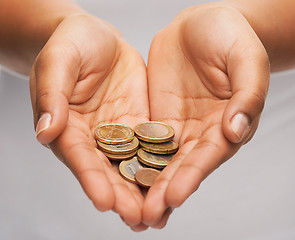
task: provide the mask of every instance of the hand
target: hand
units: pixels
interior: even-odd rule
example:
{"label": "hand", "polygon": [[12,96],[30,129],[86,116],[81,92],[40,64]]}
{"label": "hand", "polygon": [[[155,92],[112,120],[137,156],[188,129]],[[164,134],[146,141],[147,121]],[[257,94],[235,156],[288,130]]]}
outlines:
{"label": "hand", "polygon": [[149,119],[149,112],[147,92],[146,68],[142,59],[135,49],[128,45],[114,28],[101,20],[89,15],[78,14],[67,17],[63,20],[38,56],[34,64],[30,80],[31,94],[37,137],[42,144],[47,145],[62,162],[71,170],[78,180],[86,193],[98,210],[104,211],[112,209],[119,214],[126,223],[134,230],[142,230],[146,228],[141,222],[142,216],[141,211],[144,198],[139,188],[133,184],[126,182],[113,169],[106,157],[96,149],[96,144],[94,140],[94,130],[97,125],[106,123],[117,122],[131,126]]}
{"label": "hand", "polygon": [[179,14],[175,20],[155,37],[151,46],[148,64],[148,77],[151,119],[166,122],[175,128],[176,133],[175,139],[181,147],[173,160],[162,172],[147,194],[143,209],[143,223],[156,228],[164,227],[173,208],[180,206],[193,192],[197,190],[200,184],[207,176],[238,151],[241,146],[252,137],[257,127],[260,115],[266,98],[269,80],[269,67],[267,54],[262,44],[242,14],[236,10],[221,4],[214,3],[188,9]]}

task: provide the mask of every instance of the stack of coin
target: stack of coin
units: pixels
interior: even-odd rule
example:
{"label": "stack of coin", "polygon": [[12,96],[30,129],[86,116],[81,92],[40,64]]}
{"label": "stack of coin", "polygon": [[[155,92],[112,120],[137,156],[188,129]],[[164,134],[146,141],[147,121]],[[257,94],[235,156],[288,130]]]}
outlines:
{"label": "stack of coin", "polygon": [[[131,182],[136,183],[144,187],[150,187],[162,169],[168,165],[174,154],[178,149],[178,144],[172,140],[174,136],[174,131],[172,127],[166,124],[159,122],[145,122],[147,123],[142,123],[135,126],[134,131],[129,127],[118,124],[108,124],[100,126],[95,130],[95,134],[97,141],[98,148],[110,159],[108,160],[122,161],[119,165],[119,171],[123,178]],[[135,131],[136,137],[133,135]],[[138,149],[139,144],[141,148]]]}
{"label": "stack of coin", "polygon": [[121,161],[124,160],[129,159],[136,155],[139,144],[138,139],[134,135],[134,130],[129,127],[119,124],[108,124],[97,127],[95,130],[95,135],[97,142],[98,148],[111,160]]}
{"label": "stack of coin", "polygon": [[159,122],[148,122],[137,125],[134,129],[135,133],[137,137],[140,141],[140,148],[137,153],[139,161],[140,161],[146,165],[155,168],[162,169],[167,166],[178,149],[178,144],[172,140],[174,136],[174,129],[170,126],[166,124]]}

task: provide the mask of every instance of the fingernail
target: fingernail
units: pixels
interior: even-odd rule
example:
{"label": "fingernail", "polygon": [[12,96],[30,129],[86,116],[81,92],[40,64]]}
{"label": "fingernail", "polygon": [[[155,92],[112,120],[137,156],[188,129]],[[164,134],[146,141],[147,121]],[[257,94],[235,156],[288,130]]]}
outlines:
{"label": "fingernail", "polygon": [[44,113],[40,118],[37,125],[36,130],[36,136],[37,136],[42,132],[50,127],[52,117],[51,116],[49,113]]}
{"label": "fingernail", "polygon": [[247,116],[245,114],[241,113],[237,113],[232,119],[230,124],[233,131],[239,139],[240,142],[243,138],[249,127],[249,120]]}
{"label": "fingernail", "polygon": [[130,227],[132,231],[137,232],[141,232],[147,229],[148,229],[148,225],[147,227],[146,225],[142,223],[135,226],[132,226]]}

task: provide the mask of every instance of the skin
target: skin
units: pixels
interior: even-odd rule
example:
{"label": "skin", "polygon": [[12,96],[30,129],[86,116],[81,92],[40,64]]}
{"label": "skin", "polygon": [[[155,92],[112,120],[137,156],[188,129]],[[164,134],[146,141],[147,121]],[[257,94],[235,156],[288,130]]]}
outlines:
{"label": "skin", "polygon": [[[164,170],[150,189],[146,198],[143,209],[143,223],[158,228],[163,228],[164,222],[158,223],[167,209],[178,207],[194,192],[198,189],[201,182],[212,172],[237,152],[247,138],[238,143],[233,143],[226,138],[226,133],[229,138],[235,138],[230,128],[230,121],[236,113],[246,113],[250,120],[250,126],[247,133],[248,138],[254,134],[267,92],[269,77],[268,57],[264,48],[257,36],[243,16],[234,9],[211,4],[204,7],[196,7],[183,12],[166,28],[155,37],[151,47],[148,65],[149,94],[152,119],[165,122],[174,127],[176,133],[175,140],[179,142],[180,148],[173,160]],[[243,41],[239,41],[241,35],[244,35]],[[159,99],[166,98],[165,102]]]}
{"label": "skin", "polygon": [[244,0],[229,0],[224,2],[225,5],[232,7],[236,9],[243,14],[260,39],[266,49],[271,64],[271,71],[275,72],[293,68],[295,67],[295,44],[294,46],[295,32],[294,25],[295,21],[294,10],[295,6],[295,2],[291,0],[278,1],[272,0],[263,0],[259,1],[251,0],[250,1]]}
{"label": "skin", "polygon": [[[30,88],[35,127],[38,141],[52,150],[55,155],[73,172],[85,192],[96,208],[101,211],[113,210],[119,214],[123,221],[135,231],[143,230],[147,228],[142,222],[142,207],[144,198],[141,190],[135,185],[123,180],[104,155],[97,150],[94,138],[94,130],[97,125],[113,122],[118,122],[132,127],[138,123],[149,120],[149,107],[146,74],[146,67],[139,53],[124,40],[118,31],[114,27],[100,19],[86,13],[70,1],[43,1],[31,0],[25,3],[21,1],[1,1],[0,24],[0,35],[1,63],[10,68],[25,74],[30,73]],[[44,116],[50,115],[49,126],[44,123]],[[17,39],[22,39],[19,44]]]}
{"label": "skin", "polygon": [[[163,228],[168,221],[167,212],[171,214],[173,208],[178,207],[192,194],[197,190],[204,179],[224,162],[237,152],[240,147],[251,139],[255,133],[267,94],[270,71],[279,71],[294,67],[295,63],[295,31],[293,27],[295,22],[294,12],[289,10],[295,7],[295,1],[255,1],[233,0],[207,4],[194,7],[182,11],[171,24],[161,31],[155,37],[151,46],[148,64],[148,78],[151,119],[166,122],[176,129],[175,140],[179,142],[180,148],[173,161],[163,171],[149,191],[143,206],[143,222],[147,225],[157,228]],[[249,124],[245,133],[242,137],[236,135],[231,128],[231,122],[234,116],[240,113],[245,114],[249,120]],[[168,101],[160,101],[161,97]]]}
{"label": "skin", "polygon": [[135,230],[147,228],[141,222],[141,210],[144,198],[142,192],[136,185],[129,183],[121,178],[104,155],[98,150],[94,138],[94,130],[98,125],[116,122],[131,126],[149,119],[149,114],[147,93],[146,72],[144,62],[136,50],[126,43],[119,33],[106,23],[92,16],[77,13],[66,18],[58,27],[38,56],[33,66],[30,84],[32,103],[36,125],[40,116],[49,112],[52,116],[50,127],[38,133],[37,138],[43,144],[49,143],[49,147],[54,153],[73,173],[96,208],[101,211],[115,210],[127,224]]}
{"label": "skin", "polygon": [[26,1],[14,0],[7,1],[3,0],[0,0],[1,9],[0,10],[0,64],[18,72],[29,75],[33,64],[38,54],[57,27],[64,18],[72,14],[85,12],[70,0],[53,0],[49,1],[31,0]]}
{"label": "skin", "polygon": [[[164,228],[174,208],[179,206],[193,193],[197,190],[200,184],[207,176],[238,151],[238,149],[252,137],[257,127],[267,93],[269,78],[269,60],[273,71],[294,67],[295,62],[294,25],[294,1],[289,0],[281,1],[228,1],[206,4],[186,9],[179,14],[172,23],[156,35],[151,46],[147,69],[137,51],[124,41],[119,32],[112,26],[102,20],[88,14],[70,1],[46,1],[30,0],[25,2],[17,0],[0,1],[0,63],[19,72],[29,74],[31,67],[30,86],[33,112],[38,141],[51,149],[56,156],[71,170],[97,209],[101,211],[113,210],[119,214],[124,222],[135,231],[142,231],[149,227]],[[175,128],[175,139],[180,145],[179,151],[170,165],[166,167],[144,198],[144,193],[136,186],[123,180],[102,153],[96,149],[93,133],[96,126],[105,123],[116,122],[132,126],[148,120],[154,120],[166,122]],[[245,117],[247,125],[244,134],[236,133],[232,127],[232,122],[237,113]],[[44,123],[44,117],[50,114],[49,125]]]}

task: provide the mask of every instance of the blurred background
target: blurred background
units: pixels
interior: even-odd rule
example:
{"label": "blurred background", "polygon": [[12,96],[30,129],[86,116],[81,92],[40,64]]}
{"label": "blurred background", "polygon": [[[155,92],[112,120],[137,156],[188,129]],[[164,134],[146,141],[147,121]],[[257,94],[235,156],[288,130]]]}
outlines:
{"label": "blurred background", "polygon": [[[272,75],[268,97],[258,130],[252,141],[243,147],[234,157],[224,164],[204,181],[198,191],[173,213],[166,227],[162,230],[150,229],[142,233],[133,233],[114,212],[101,213],[95,209],[70,171],[47,149],[41,146],[35,139],[29,93],[28,77],[18,75],[4,68],[0,70],[0,217],[0,239],[61,240],[127,239],[131,240],[164,239],[177,240],[181,239],[224,240],[234,239],[245,240],[295,240],[295,138],[295,70]],[[83,8],[109,22],[119,29],[127,41],[138,50],[146,61],[150,44],[154,35],[162,28],[169,24],[178,12],[188,7],[209,1],[176,0],[170,1],[107,0],[79,0],[78,2]]]}

